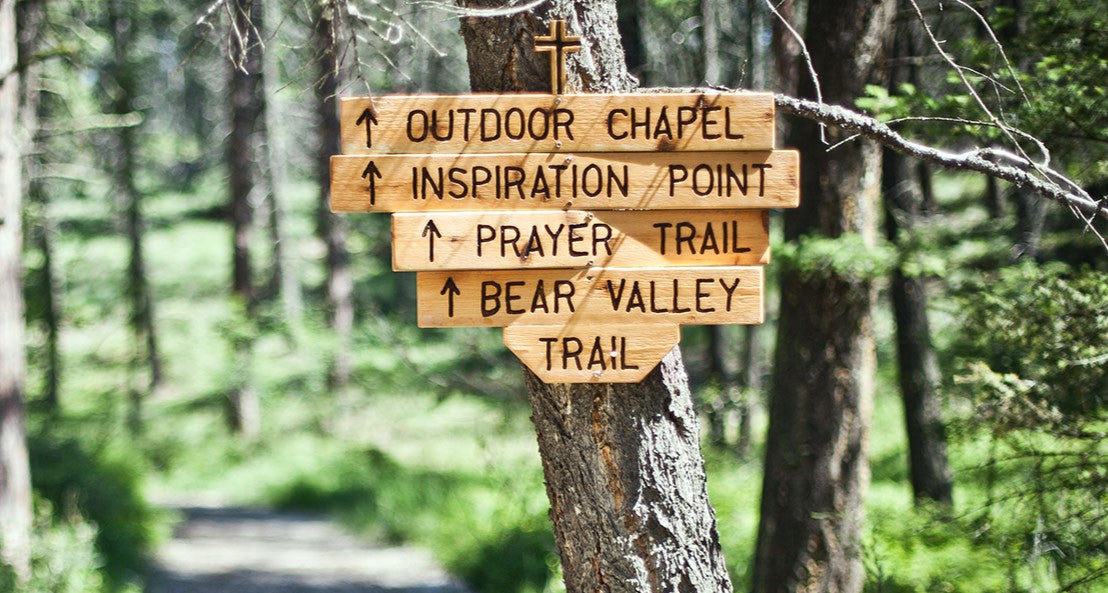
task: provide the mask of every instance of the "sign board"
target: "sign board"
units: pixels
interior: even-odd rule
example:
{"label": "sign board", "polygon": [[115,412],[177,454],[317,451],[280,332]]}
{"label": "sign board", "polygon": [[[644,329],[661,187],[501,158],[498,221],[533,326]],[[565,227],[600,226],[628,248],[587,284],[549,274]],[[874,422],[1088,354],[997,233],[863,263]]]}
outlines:
{"label": "sign board", "polygon": [[768,209],[799,206],[799,156],[796,151],[774,150],[774,96],[770,93],[700,92],[595,94],[566,94],[565,55],[582,49],[580,38],[569,34],[563,21],[554,20],[549,35],[534,35],[535,50],[550,53],[550,94],[401,95],[340,100],[341,155],[331,157],[331,209],[335,212],[392,212],[393,269],[417,272],[418,322],[421,327],[502,327],[505,344],[541,379],[548,382],[633,382],[642,380],[679,341],[681,324],[755,324],[763,322],[764,265],[769,262]]}
{"label": "sign board", "polygon": [[676,325],[655,324],[645,325],[591,324],[584,325],[573,323],[563,326],[549,326],[533,325],[504,327],[504,343],[536,374],[548,382],[640,382],[680,340],[680,328]]}
{"label": "sign board", "polygon": [[572,211],[415,213],[395,214],[392,218],[392,247],[393,269],[399,271],[516,269],[521,268],[638,267],[728,265],[764,265],[769,259],[768,212],[760,210]]}
{"label": "sign board", "polygon": [[755,324],[763,322],[763,268],[759,266],[706,266],[686,268],[620,268],[430,272],[417,272],[418,321],[419,327],[500,327],[512,325],[554,325],[570,323],[623,324]]}
{"label": "sign board", "polygon": [[522,153],[634,151],[645,152],[735,150],[760,151],[774,148],[774,101],[772,93],[696,93],[630,94],[587,94],[554,96],[545,94],[480,94],[453,96],[420,95],[341,99],[340,104],[341,139],[343,154],[424,153]]}
{"label": "sign board", "polygon": [[337,156],[331,159],[332,196],[331,209],[335,212],[393,212],[459,210],[621,209],[766,208],[796,207],[799,202],[799,159],[797,151],[763,151],[755,152],[589,153],[551,154]]}

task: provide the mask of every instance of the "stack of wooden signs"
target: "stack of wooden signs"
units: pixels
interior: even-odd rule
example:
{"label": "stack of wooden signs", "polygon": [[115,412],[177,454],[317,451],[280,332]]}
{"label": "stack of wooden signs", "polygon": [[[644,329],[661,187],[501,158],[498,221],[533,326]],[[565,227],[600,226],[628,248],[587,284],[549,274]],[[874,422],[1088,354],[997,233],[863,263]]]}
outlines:
{"label": "stack of wooden signs", "polygon": [[774,102],[769,93],[509,94],[348,98],[341,100],[342,155],[331,158],[333,212],[391,212],[393,270],[417,272],[420,327],[503,326],[505,344],[545,382],[639,382],[679,341],[681,324],[760,324],[764,318],[764,266],[769,260],[767,209],[798,206],[799,157],[796,151],[774,150]]}

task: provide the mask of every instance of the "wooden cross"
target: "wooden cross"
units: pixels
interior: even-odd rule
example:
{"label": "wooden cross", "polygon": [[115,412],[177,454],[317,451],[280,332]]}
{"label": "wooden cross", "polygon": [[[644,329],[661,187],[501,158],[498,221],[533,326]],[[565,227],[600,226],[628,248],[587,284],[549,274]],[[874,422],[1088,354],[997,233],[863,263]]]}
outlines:
{"label": "wooden cross", "polygon": [[565,63],[566,53],[575,52],[581,50],[580,37],[567,35],[564,20],[557,19],[550,22],[550,34],[546,36],[535,36],[534,41],[534,50],[542,52],[551,52],[550,63],[551,94],[560,95],[564,94],[566,77]]}

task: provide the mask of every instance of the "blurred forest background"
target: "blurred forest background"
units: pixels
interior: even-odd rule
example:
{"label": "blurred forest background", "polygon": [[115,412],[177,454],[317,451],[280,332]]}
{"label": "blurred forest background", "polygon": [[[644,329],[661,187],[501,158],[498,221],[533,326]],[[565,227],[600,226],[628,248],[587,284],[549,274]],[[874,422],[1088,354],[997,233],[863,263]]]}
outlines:
{"label": "blurred forest background", "polygon": [[[141,591],[148,558],[173,521],[154,501],[205,499],[327,512],[374,538],[421,543],[475,590],[490,593],[558,591],[562,586],[521,369],[495,329],[417,330],[414,276],[390,271],[388,216],[327,213],[327,157],[336,152],[335,94],[466,93],[470,84],[456,10],[449,3],[390,0],[270,0],[253,4],[247,35],[231,35],[235,1],[21,0],[16,3],[22,126],[30,135],[22,162],[27,434],[34,506],[30,572],[21,592]],[[852,237],[786,242],[776,214],[765,326],[684,329],[682,347],[701,419],[710,495],[736,590],[749,590],[756,539],[778,303],[775,270],[818,275],[827,270],[874,280],[879,292],[873,319],[878,361],[864,543],[865,589],[873,592],[1108,591],[1108,261],[1104,242],[1070,209],[977,173],[953,172],[886,154],[883,237],[873,249]],[[920,1],[921,15],[963,69],[953,71],[932,45],[911,2],[900,5],[883,83],[869,86],[853,105],[936,147],[1005,146],[1008,139],[988,125],[958,75],[966,75],[994,111],[1050,148],[1052,164],[1096,196],[1108,194],[1108,11],[1103,3],[1076,0]],[[619,6],[628,63],[644,87],[713,85],[793,93],[806,71],[795,64],[796,42],[764,3],[721,0],[620,0]],[[785,0],[778,8],[802,32],[809,0]],[[16,577],[5,572],[0,590],[12,590]],[[4,342],[7,363],[18,350]]]}

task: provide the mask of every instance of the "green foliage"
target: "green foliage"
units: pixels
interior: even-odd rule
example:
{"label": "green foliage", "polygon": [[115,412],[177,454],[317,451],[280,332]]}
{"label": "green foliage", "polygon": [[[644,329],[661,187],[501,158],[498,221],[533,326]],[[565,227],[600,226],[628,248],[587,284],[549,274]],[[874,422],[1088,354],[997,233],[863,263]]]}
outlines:
{"label": "green foliage", "polygon": [[[542,593],[557,570],[557,557],[546,513],[545,497],[541,490],[541,477],[530,471],[526,482],[512,486],[505,483],[519,476],[482,475],[461,471],[429,471],[404,467],[381,450],[371,449],[336,451],[329,458],[269,488],[267,499],[278,507],[305,510],[325,510],[344,518],[364,532],[390,540],[421,542],[435,550],[449,569],[476,590],[488,593]],[[521,488],[528,494],[522,497],[515,496]]]}
{"label": "green foliage", "polygon": [[146,466],[134,451],[118,443],[90,444],[92,440],[58,435],[58,429],[29,435],[33,487],[63,517],[84,516],[96,529],[73,534],[73,539],[62,533],[57,541],[46,545],[64,545],[94,534],[97,552],[103,560],[103,568],[113,587],[121,587],[144,571],[147,557],[157,537],[157,515],[143,495],[141,485]]}
{"label": "green foliage", "polygon": [[1015,427],[1046,429],[1063,428],[1063,423],[1083,417],[1104,418],[1108,395],[1108,274],[1092,271],[1076,274],[1069,271],[1022,266],[970,284],[960,302],[965,322],[958,353],[967,365],[961,379],[967,390],[976,396],[980,412],[992,421]]}
{"label": "green foliage", "polygon": [[97,528],[77,515],[61,518],[55,517],[49,502],[41,500],[36,503],[37,512],[33,529],[31,575],[28,581],[18,589],[17,593],[99,593],[110,590],[101,571],[103,563],[96,546]]}
{"label": "green foliage", "polygon": [[999,593],[1013,591],[1012,584],[998,562],[1000,555],[998,551],[982,545],[972,537],[972,527],[944,516],[946,509],[925,507],[910,509],[884,507],[869,510],[863,559],[866,569],[866,582],[863,590],[872,593],[928,593],[932,592]]}
{"label": "green foliage", "polygon": [[958,427],[964,438],[989,442],[988,458],[967,474],[983,486],[983,510],[972,515],[979,538],[1004,551],[1009,570],[1033,586],[1092,592],[1108,572],[1108,524],[1104,520],[1104,493],[1108,486],[1108,405],[1108,274],[1094,271],[1074,272],[1065,268],[1025,265],[975,283],[959,302],[964,318],[954,350],[960,370],[954,390],[973,404],[976,413]]}
{"label": "green foliage", "polygon": [[895,253],[885,242],[873,246],[868,245],[861,235],[853,232],[834,238],[813,235],[802,237],[797,241],[783,244],[774,249],[781,266],[787,266],[805,276],[816,279],[834,276],[853,282],[869,281],[887,275],[895,262]]}

